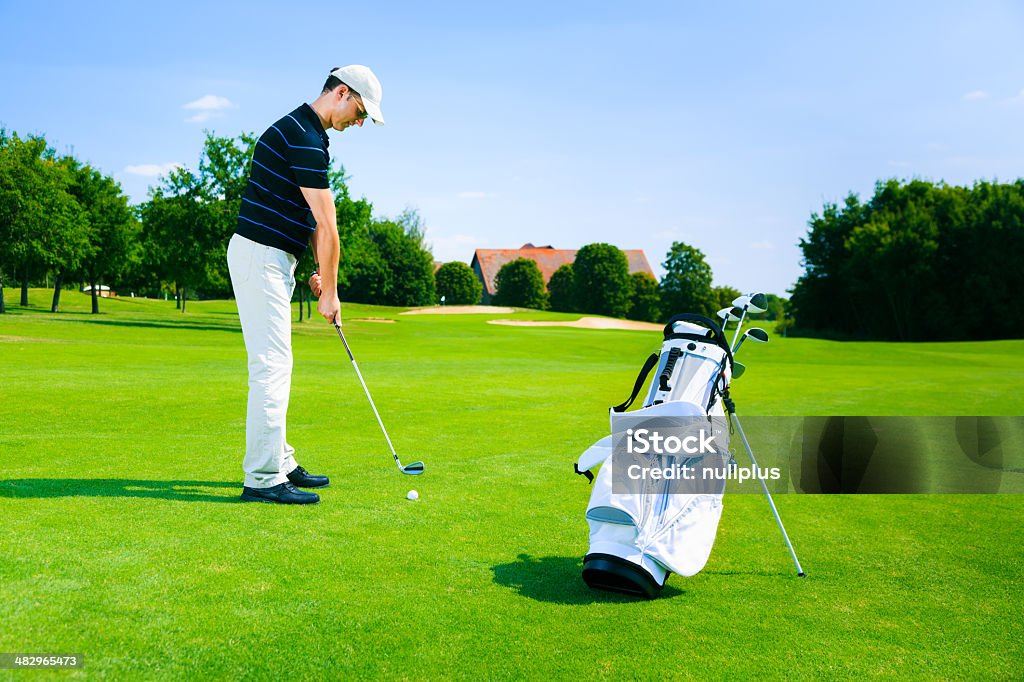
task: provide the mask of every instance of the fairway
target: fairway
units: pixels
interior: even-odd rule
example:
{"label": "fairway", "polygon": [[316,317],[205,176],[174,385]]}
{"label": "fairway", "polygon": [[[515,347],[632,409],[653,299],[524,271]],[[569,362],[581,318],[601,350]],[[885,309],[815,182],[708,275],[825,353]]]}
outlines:
{"label": "fairway", "polygon": [[[395,319],[395,323],[346,321],[344,331],[402,462],[425,461],[426,475],[409,478],[398,473],[340,340],[322,318],[293,325],[295,360],[288,428],[300,464],[333,479],[320,504],[306,509],[240,503],[247,362],[233,302],[190,302],[184,316],[170,302],[123,298],[100,301],[102,315],[90,315],[86,295],[65,291],[61,314],[49,315],[47,290],[33,290],[30,309],[17,307],[17,290],[6,289],[9,314],[0,315],[0,519],[0,652],[82,653],[85,676],[121,679],[363,679],[367,678],[466,679],[1019,678],[1024,672],[1024,498],[1014,495],[780,496],[775,499],[808,577],[797,578],[763,496],[727,494],[718,537],[706,569],[694,578],[671,577],[661,598],[648,602],[592,591],[579,578],[587,546],[587,482],[573,473],[575,457],[608,431],[607,407],[625,400],[643,359],[661,343],[657,332],[489,325],[488,318],[570,320],[579,316],[534,312],[488,315],[400,315],[401,309],[343,304],[343,317]],[[768,345],[743,348],[746,373],[732,393],[742,415],[1024,415],[1024,341],[924,344],[843,343],[774,337]],[[411,487],[422,495],[415,503],[404,498]]]}

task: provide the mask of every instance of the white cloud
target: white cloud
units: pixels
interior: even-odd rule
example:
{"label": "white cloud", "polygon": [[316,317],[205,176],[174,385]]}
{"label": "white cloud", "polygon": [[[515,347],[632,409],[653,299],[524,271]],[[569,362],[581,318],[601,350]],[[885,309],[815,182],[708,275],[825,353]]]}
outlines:
{"label": "white cloud", "polygon": [[752,250],[759,251],[774,251],[776,247],[775,247],[774,243],[764,240],[766,241],[759,241],[748,244]]}
{"label": "white cloud", "polygon": [[220,96],[212,95],[207,95],[182,106],[186,109],[194,109],[208,111],[212,111],[228,109],[234,106],[228,99]]}
{"label": "white cloud", "polygon": [[949,146],[944,144],[933,142],[931,142],[926,144],[925,148],[929,151],[949,151]]}
{"label": "white cloud", "polygon": [[189,123],[202,123],[217,117],[223,116],[225,110],[232,108],[235,106],[231,101],[224,97],[213,95],[206,95],[198,99],[184,104],[182,108],[198,112],[184,120]]}
{"label": "white cloud", "polygon": [[964,94],[962,98],[965,101],[975,101],[987,99],[990,97],[990,92],[983,90],[975,90]]}
{"label": "white cloud", "polygon": [[175,169],[183,166],[183,163],[175,162],[160,164],[150,164],[130,165],[125,167],[122,172],[126,174],[147,177],[157,177],[168,173]]}
{"label": "white cloud", "polygon": [[479,191],[463,191],[458,193],[458,198],[463,199],[477,199],[494,198],[496,194]]}

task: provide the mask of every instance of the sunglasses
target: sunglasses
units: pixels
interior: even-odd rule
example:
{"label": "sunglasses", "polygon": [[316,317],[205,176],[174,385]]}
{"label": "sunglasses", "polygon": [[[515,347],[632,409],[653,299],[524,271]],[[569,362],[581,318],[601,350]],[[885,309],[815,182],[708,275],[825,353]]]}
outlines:
{"label": "sunglasses", "polygon": [[356,103],[357,109],[357,119],[362,120],[368,118],[368,113],[362,105],[361,100],[362,99],[357,96],[352,97]]}

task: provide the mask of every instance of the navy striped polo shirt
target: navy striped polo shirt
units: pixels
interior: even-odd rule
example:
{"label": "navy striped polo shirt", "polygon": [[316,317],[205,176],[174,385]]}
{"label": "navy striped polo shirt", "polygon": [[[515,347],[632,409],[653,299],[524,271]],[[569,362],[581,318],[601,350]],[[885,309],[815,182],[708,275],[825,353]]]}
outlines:
{"label": "navy striped polo shirt", "polygon": [[302,105],[272,125],[261,135],[254,150],[249,180],[242,199],[236,233],[258,243],[274,247],[300,257],[305,250],[317,223],[299,188],[329,189],[327,170],[329,166],[328,137],[317,115],[307,103]]}

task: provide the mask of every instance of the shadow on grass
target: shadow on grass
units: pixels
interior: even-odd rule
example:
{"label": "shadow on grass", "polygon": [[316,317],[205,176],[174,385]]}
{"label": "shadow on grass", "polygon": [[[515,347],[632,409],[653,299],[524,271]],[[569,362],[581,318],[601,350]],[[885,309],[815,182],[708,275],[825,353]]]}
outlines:
{"label": "shadow on grass", "polygon": [[[242,485],[237,482],[209,481],[106,479],[11,479],[0,481],[0,499],[11,498],[105,497],[147,498],[197,502],[239,502]],[[209,488],[226,490],[224,494],[213,494]]]}
{"label": "shadow on grass", "polygon": [[[647,601],[636,597],[591,589],[582,580],[582,558],[552,556],[536,558],[526,554],[520,554],[517,561],[493,566],[494,582],[498,584],[515,590],[520,595],[537,601],[570,605],[582,605],[600,603],[630,603]],[[673,597],[684,593],[680,590],[667,584],[658,598]]]}
{"label": "shadow on grass", "polygon": [[144,328],[210,331],[220,331],[241,334],[241,327],[237,324],[204,324],[193,322],[172,322],[138,321],[84,318],[77,321],[89,324]]}

